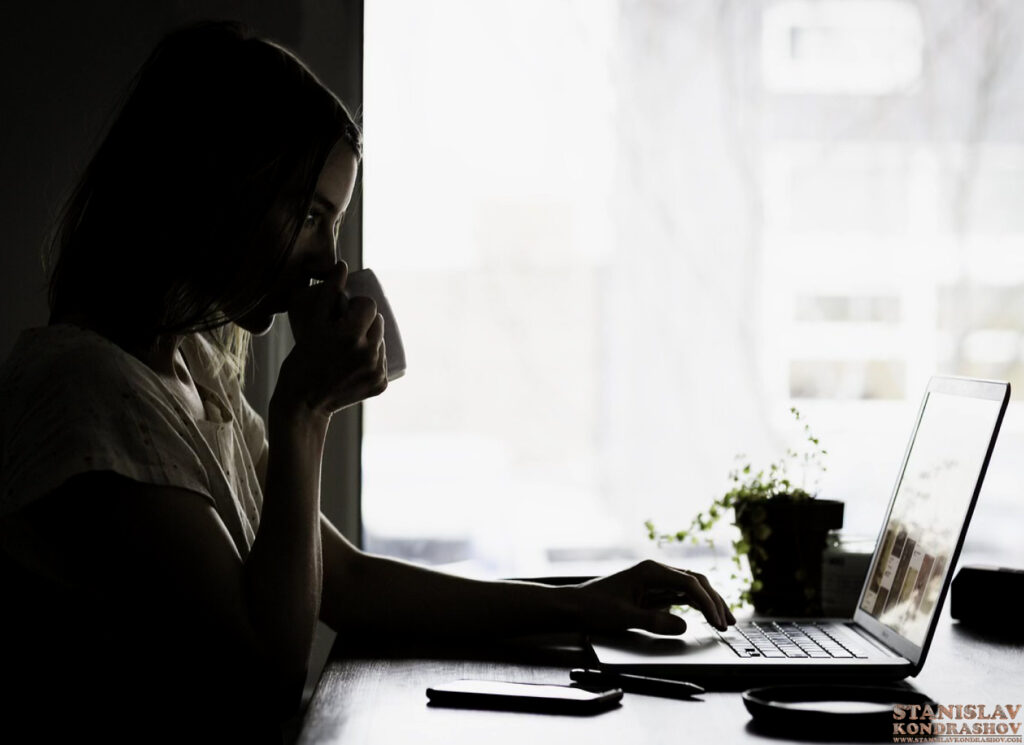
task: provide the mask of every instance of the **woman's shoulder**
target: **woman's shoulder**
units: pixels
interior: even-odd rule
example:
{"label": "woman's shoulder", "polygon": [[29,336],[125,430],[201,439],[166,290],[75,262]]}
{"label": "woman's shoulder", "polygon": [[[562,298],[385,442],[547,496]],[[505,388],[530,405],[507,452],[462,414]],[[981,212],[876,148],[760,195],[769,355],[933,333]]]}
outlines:
{"label": "woman's shoulder", "polygon": [[188,413],[149,367],[105,337],[81,327],[58,325],[24,331],[0,371],[0,516],[8,514],[54,490],[75,475],[95,471],[110,471],[144,483],[181,486],[207,495],[210,489],[198,434],[193,430]]}
{"label": "woman's shoulder", "polygon": [[187,425],[188,413],[146,364],[97,332],[66,323],[23,331],[0,370],[0,454],[4,463],[21,446],[68,440],[75,432],[82,441],[99,438],[109,441],[139,436],[138,425],[181,433]]}
{"label": "woman's shoulder", "polygon": [[27,329],[22,332],[0,370],[0,392],[16,401],[25,397],[36,399],[58,397],[65,393],[77,395],[102,395],[102,391],[120,389],[143,377],[144,364],[127,353],[116,344],[97,332],[70,324],[57,324],[49,326]]}

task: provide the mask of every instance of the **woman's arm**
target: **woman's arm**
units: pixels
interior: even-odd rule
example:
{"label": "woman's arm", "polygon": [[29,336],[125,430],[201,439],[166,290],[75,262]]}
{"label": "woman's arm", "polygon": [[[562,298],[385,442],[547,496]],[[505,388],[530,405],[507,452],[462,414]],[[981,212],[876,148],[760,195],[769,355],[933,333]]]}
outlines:
{"label": "woman's arm", "polygon": [[574,627],[574,608],[565,593],[538,584],[477,581],[438,572],[394,559],[373,555],[357,550],[325,516],[321,520],[324,555],[324,584],[320,619],[337,631],[382,634],[397,633],[430,636],[498,635],[536,630],[568,629]]}
{"label": "woman's arm", "polygon": [[318,523],[321,461],[328,420],[307,415],[300,406],[288,400],[277,399],[272,404],[268,425],[269,444],[266,483],[259,529],[244,565],[243,582],[247,601],[252,611],[252,623],[275,667],[286,681],[304,681],[319,611],[322,576],[320,533]]}
{"label": "woman's arm", "polygon": [[648,561],[611,576],[568,587],[553,587],[525,582],[475,580],[451,575],[389,558],[368,554],[355,548],[325,517],[321,517],[324,577],[320,619],[339,632],[377,635],[397,633],[431,637],[503,636],[548,631],[643,628],[656,633],[677,634],[686,630],[685,621],[667,611],[671,604],[687,603],[699,608],[712,624],[722,628],[735,621],[725,604],[703,576]]}
{"label": "woman's arm", "polygon": [[305,680],[310,651],[320,610],[323,572],[320,520],[320,478],[323,447],[332,412],[382,391],[386,385],[382,322],[372,302],[351,303],[341,318],[336,311],[347,276],[347,266],[343,262],[328,272],[324,283],[301,294],[288,314],[297,343],[282,365],[269,409],[266,479],[259,531],[246,564],[246,589],[253,601],[265,610],[256,620],[257,631],[280,645],[276,650],[281,668],[297,681]]}

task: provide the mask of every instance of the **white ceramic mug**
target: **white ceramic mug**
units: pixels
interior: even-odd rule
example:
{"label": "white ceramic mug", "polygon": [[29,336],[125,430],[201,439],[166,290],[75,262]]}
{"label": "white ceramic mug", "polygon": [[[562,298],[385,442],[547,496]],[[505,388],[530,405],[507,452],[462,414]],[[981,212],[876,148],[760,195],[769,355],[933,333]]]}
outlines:
{"label": "white ceramic mug", "polygon": [[350,297],[362,296],[372,298],[384,320],[384,336],[387,364],[387,378],[389,382],[401,377],[406,372],[406,359],[399,329],[393,312],[381,285],[374,272],[369,268],[349,273],[345,287],[345,294]]}

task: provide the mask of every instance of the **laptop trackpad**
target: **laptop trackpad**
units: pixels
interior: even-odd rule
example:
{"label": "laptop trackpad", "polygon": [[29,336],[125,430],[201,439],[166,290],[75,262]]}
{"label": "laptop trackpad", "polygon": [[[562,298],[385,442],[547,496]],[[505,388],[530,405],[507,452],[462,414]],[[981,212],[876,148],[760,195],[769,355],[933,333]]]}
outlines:
{"label": "laptop trackpad", "polygon": [[706,624],[693,624],[682,636],[662,636],[639,630],[634,630],[613,634],[595,634],[590,636],[590,641],[599,662],[606,665],[655,664],[671,664],[684,661],[688,664],[716,661],[722,659],[736,659],[735,655],[718,638]]}

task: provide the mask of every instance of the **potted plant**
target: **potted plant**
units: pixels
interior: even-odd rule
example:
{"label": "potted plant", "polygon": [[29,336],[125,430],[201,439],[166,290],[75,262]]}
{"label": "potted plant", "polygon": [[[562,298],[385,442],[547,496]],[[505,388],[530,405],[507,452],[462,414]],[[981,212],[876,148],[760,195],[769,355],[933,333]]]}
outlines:
{"label": "potted plant", "polygon": [[[700,534],[705,534],[705,541],[714,545],[708,533],[730,510],[734,515],[734,525],[739,528],[740,538],[734,541],[732,559],[738,570],[742,570],[742,557],[747,556],[750,574],[736,602],[730,606],[737,609],[749,601],[758,613],[779,616],[817,615],[821,613],[821,564],[828,531],[842,527],[844,504],[839,501],[816,498],[817,477],[826,470],[822,460],[827,454],[807,424],[803,422],[803,433],[808,446],[802,453],[788,448],[785,457],[756,472],[749,462],[729,472],[732,488],[695,517],[688,528],[674,533],[659,533],[651,521],[645,523],[649,538],[661,544],[669,542],[698,542]],[[799,487],[792,478],[793,466],[800,466],[804,474]],[[816,472],[812,490],[808,491],[806,480],[809,471]],[[790,411],[798,422],[802,422],[800,412],[793,406]]]}

